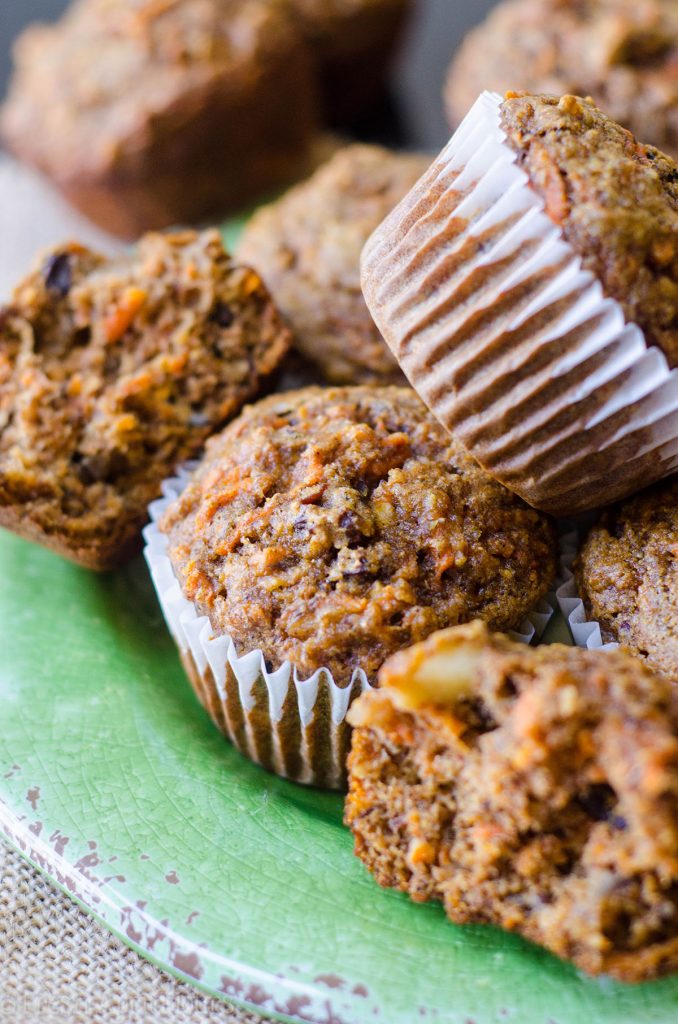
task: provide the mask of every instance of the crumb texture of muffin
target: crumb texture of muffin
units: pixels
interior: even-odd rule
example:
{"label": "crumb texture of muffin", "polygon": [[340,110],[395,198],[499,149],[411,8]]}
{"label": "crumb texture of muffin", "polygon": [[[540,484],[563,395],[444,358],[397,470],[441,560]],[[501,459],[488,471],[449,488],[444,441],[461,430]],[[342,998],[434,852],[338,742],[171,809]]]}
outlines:
{"label": "crumb texture of muffin", "polygon": [[574,567],[577,586],[591,618],[599,622],[604,640],[619,642],[646,660],[652,668],[678,683],[678,476],[606,512],[599,523],[589,531]]}
{"label": "crumb texture of muffin", "polygon": [[316,89],[310,59],[292,18],[278,4],[262,0],[129,0],[76,0],[56,26],[31,25],[15,46],[15,73],[0,121],[4,141],[17,156],[45,173],[85,215],[116,234],[133,238],[145,230],[193,222],[240,207],[270,189],[294,180],[306,166],[306,154],[316,127]]}
{"label": "crumb texture of muffin", "polygon": [[605,294],[619,302],[627,319],[642,328],[649,343],[660,346],[672,368],[678,365],[678,169],[673,161],[655,149],[640,143],[593,104],[573,96],[561,97],[521,95],[507,98],[502,105],[502,126],[535,190],[542,196],[547,214],[562,230],[565,238],[582,258],[583,266],[599,279]]}
{"label": "crumb texture of muffin", "polygon": [[403,380],[401,371],[368,312],[360,285],[360,253],[369,236],[424,172],[429,162],[424,156],[396,153],[377,146],[353,145],[342,149],[307,181],[291,190],[281,199],[257,212],[246,228],[238,250],[239,257],[259,270],[294,332],[296,346],[305,357],[314,361],[328,380],[338,384],[397,383]]}
{"label": "crumb texture of muffin", "polygon": [[474,622],[430,637],[425,643],[395,656],[381,669],[379,689],[362,696],[348,712],[353,731],[346,819],[354,834],[357,853],[381,885],[408,892],[416,901],[441,900],[454,923],[490,923],[519,933],[592,974],[606,973],[626,982],[646,980],[678,970],[678,690],[628,653],[584,650],[557,645],[526,649]]}
{"label": "crumb texture of muffin", "polygon": [[74,243],[47,252],[35,272],[17,286],[9,304],[0,311],[0,524],[90,567],[100,569],[115,565],[137,549],[148,503],[158,496],[161,483],[180,462],[197,454],[208,436],[234,416],[279,364],[289,346],[289,334],[260,278],[252,271],[234,264],[224,249],[217,231],[146,235],[133,255],[112,262]]}
{"label": "crumb texture of muffin", "polygon": [[363,119],[381,98],[387,85],[388,75],[410,13],[414,5],[412,0],[286,0],[314,57],[320,77],[326,115],[332,123],[340,125]]}
{"label": "crumb texture of muffin", "polygon": [[470,32],[451,65],[444,95],[451,125],[458,125],[481,91],[488,89],[503,93],[510,89],[542,93],[590,96],[612,117],[639,137],[678,158],[678,81],[675,70],[678,59],[678,5],[669,0],[506,0],[493,8],[485,22]]}
{"label": "crumb texture of muffin", "polygon": [[339,685],[347,685],[356,669],[362,668],[371,681],[387,656],[443,626],[482,617],[498,628],[515,629],[546,593],[554,574],[554,539],[552,523],[488,477],[468,458],[408,388],[312,388],[266,399],[250,408],[207,446],[205,456],[181,497],[166,512],[160,527],[168,536],[168,554],[184,594],[211,622],[216,635],[230,635],[239,653],[260,649],[274,670],[288,659],[303,679],[325,666]]}

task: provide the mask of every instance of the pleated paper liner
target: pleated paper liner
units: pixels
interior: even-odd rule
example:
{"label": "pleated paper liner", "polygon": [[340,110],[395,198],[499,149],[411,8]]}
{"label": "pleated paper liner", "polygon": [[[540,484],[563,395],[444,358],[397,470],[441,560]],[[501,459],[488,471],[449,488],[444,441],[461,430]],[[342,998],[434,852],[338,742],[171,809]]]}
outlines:
{"label": "pleated paper liner", "polygon": [[[329,789],[344,789],[346,780],[346,760],[350,743],[350,730],[345,717],[352,700],[371,687],[364,672],[357,670],[347,686],[339,687],[328,670],[320,669],[308,679],[300,679],[289,661],[274,671],[269,671],[261,650],[239,655],[229,635],[215,636],[208,618],[200,615],[193,604],[184,597],[167,553],[167,538],[156,525],[172,501],[181,493],[191,473],[189,467],[163,485],[163,498],[149,506],[151,522],[145,530],[145,555],[167,625],[178,647],[184,667],[197,696],[221,732],[247,757],[274,773],[297,782]],[[546,600],[525,619],[515,636],[527,644],[542,635],[554,611]]]}
{"label": "pleated paper liner", "polygon": [[628,495],[678,468],[678,370],[671,371],[661,350],[647,345],[639,326],[626,322],[620,305],[608,297],[543,209],[500,126],[500,96],[484,92],[430,170],[369,240],[362,256],[363,289],[370,311],[409,379],[439,420],[456,435],[487,471],[534,506],[558,515],[572,515]]}
{"label": "pleated paper liner", "polygon": [[613,650],[619,646],[616,642],[606,643],[603,637],[600,623],[588,617],[584,602],[579,594],[573,568],[582,540],[582,531],[574,526],[561,531],[559,539],[560,548],[559,569],[559,576],[556,594],[558,605],[567,622],[575,644],[581,648]]}

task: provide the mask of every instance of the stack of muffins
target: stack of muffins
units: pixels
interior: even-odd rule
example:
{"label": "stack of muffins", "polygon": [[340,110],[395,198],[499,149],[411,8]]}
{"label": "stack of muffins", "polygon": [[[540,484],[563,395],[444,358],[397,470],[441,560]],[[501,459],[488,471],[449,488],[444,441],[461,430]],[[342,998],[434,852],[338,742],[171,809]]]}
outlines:
{"label": "stack of muffins", "polygon": [[[678,168],[667,155],[640,142],[587,99],[521,93],[480,95],[437,160],[360,145],[344,147],[310,177],[251,218],[233,260],[215,230],[145,234],[128,257],[111,260],[71,242],[42,255],[0,314],[0,523],[90,569],[114,569],[139,550],[145,521],[146,556],[166,619],[196,693],[224,734],[249,758],[292,780],[339,789],[350,782],[346,815],[360,855],[382,884],[443,902],[454,921],[490,921],[521,932],[590,971],[637,981],[678,968],[678,491]],[[1,120],[15,150],[50,174],[81,207],[123,234],[197,216],[283,178],[314,135],[308,75],[322,78],[326,104],[350,99],[335,83],[395,44],[407,4],[394,0],[318,5],[300,0],[178,0],[162,5],[116,0],[79,0],[58,28],[31,31],[19,48],[19,74]],[[556,520],[609,506],[582,537],[573,571],[581,609],[621,651],[529,646],[547,621],[559,550]],[[276,137],[282,108],[298,102],[297,137]],[[364,82],[370,95],[383,79],[383,61]],[[86,54],[100,37],[106,39],[96,70]],[[216,117],[243,133],[213,132]],[[48,114],[41,98],[56,89]]]}

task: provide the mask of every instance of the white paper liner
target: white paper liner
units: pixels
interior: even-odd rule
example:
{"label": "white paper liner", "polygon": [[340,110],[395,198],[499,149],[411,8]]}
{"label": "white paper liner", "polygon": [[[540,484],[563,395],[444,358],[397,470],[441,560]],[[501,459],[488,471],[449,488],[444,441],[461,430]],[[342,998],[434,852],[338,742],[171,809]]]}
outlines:
{"label": "white paper liner", "polygon": [[500,125],[500,95],[483,93],[434,165],[368,241],[362,256],[363,291],[374,319],[415,388],[444,425],[451,429],[486,469],[533,504],[559,515],[575,514],[626,495],[678,468],[678,370],[671,371],[661,350],[647,344],[639,326],[626,322],[621,305],[608,297],[547,214]]}
{"label": "white paper liner", "polygon": [[[348,728],[345,718],[351,701],[371,687],[363,670],[355,670],[349,686],[339,687],[327,669],[321,669],[303,681],[288,661],[272,673],[267,669],[263,653],[258,649],[239,656],[230,635],[214,636],[208,617],[200,616],[192,603],[184,597],[167,553],[167,538],[156,525],[170,504],[181,494],[190,476],[194,464],[188,464],[174,477],[163,482],[163,498],[149,505],[150,524],[144,529],[144,553],[167,626],[179,649],[185,667],[199,697],[217,725],[243,754],[282,776],[303,783],[339,790],[345,783]],[[542,636],[554,612],[553,607],[544,599],[511,636],[527,644]],[[289,731],[295,720],[300,725],[298,746],[293,751]],[[329,697],[329,716],[322,714],[324,708],[319,706]],[[262,699],[260,689],[263,685],[267,695]]]}
{"label": "white paper liner", "polygon": [[574,529],[561,532],[559,539],[560,546],[559,575],[556,597],[560,609],[567,622],[573,639],[576,646],[588,649],[614,650],[618,647],[617,643],[605,643],[603,639],[600,624],[588,618],[584,603],[579,595],[573,571],[573,565],[581,544],[581,535],[579,530]]}

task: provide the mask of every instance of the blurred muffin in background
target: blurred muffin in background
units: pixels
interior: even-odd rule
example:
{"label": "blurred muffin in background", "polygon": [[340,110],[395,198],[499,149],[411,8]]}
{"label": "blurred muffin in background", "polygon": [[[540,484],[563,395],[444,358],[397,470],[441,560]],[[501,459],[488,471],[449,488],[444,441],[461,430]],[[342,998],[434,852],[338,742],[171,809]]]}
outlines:
{"label": "blurred muffin in background", "polygon": [[55,26],[33,25],[20,36],[15,47],[15,74],[0,119],[3,141],[20,158],[47,174],[74,205],[107,230],[126,237],[178,222],[192,222],[239,207],[304,172],[315,128],[316,86],[306,47],[283,4],[266,0],[77,0]]}
{"label": "blurred muffin in background", "polygon": [[278,201],[257,211],[246,228],[238,250],[239,259],[258,269],[293,330],[296,350],[315,365],[324,380],[339,384],[364,383],[388,384],[404,382],[404,377],[368,311],[360,286],[360,253],[369,236],[428,168],[429,159],[419,154],[403,154],[377,146],[352,145],[342,149],[308,180],[296,186]]}
{"label": "blurred muffin in background", "polygon": [[318,65],[326,115],[331,123],[342,125],[356,121],[367,115],[383,95],[389,71],[409,15],[414,6],[414,0],[287,0],[309,45]]}
{"label": "blurred muffin in background", "polygon": [[535,93],[588,95],[615,120],[649,143],[676,157],[678,153],[678,4],[673,0],[504,0],[468,35],[451,65],[444,96],[451,125],[456,127],[479,94],[486,89],[502,92],[523,89]]}

